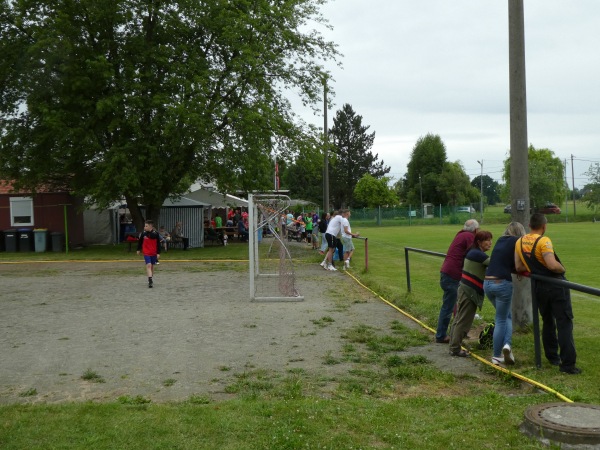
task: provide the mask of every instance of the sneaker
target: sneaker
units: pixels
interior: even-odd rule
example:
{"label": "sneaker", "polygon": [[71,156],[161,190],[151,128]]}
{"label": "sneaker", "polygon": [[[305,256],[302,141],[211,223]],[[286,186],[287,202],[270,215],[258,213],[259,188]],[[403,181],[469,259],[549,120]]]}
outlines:
{"label": "sneaker", "polygon": [[492,357],[491,361],[492,363],[492,364],[500,366],[505,364],[505,362],[504,357]]}
{"label": "sneaker", "polygon": [[161,263],[158,261],[157,260],[156,265],[159,265]]}
{"label": "sneaker", "polygon": [[348,260],[344,261],[344,269],[350,269],[350,262],[351,261]]}
{"label": "sneaker", "polygon": [[576,375],[581,373],[583,371],[582,370],[574,366],[569,366],[565,367],[560,367],[559,370],[560,372],[572,375]]}
{"label": "sneaker", "polygon": [[323,260],[320,264],[322,267],[327,268],[327,260],[325,260],[327,259]]}
{"label": "sneaker", "polygon": [[327,270],[332,271],[337,271],[337,269],[332,265],[328,265],[327,268]]}
{"label": "sneaker", "polygon": [[511,348],[509,344],[505,344],[502,350],[504,362],[508,365],[514,365],[515,363],[514,355],[513,354]]}
{"label": "sneaker", "polygon": [[151,282],[148,283],[148,288],[153,288],[153,283]]}

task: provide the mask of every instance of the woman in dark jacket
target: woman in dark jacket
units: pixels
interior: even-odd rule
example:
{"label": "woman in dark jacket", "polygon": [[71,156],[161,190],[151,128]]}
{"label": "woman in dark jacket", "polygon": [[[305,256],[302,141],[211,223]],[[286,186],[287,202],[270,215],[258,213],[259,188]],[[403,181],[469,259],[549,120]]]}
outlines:
{"label": "woman in dark jacket", "polygon": [[525,232],[523,225],[517,222],[512,222],[508,226],[503,235],[499,238],[494,247],[484,281],[484,291],[496,310],[493,338],[493,350],[492,363],[496,365],[511,364],[515,362],[511,347],[512,341],[512,314],[511,316],[513,286],[511,274],[515,272],[514,261],[515,244],[519,237],[523,236]]}

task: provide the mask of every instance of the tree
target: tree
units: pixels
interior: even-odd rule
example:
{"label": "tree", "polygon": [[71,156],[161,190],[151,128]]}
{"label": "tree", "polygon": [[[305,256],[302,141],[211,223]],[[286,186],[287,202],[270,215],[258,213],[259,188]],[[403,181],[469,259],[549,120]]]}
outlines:
{"label": "tree", "polygon": [[470,184],[468,176],[459,162],[447,162],[444,166],[442,173],[439,178],[438,185],[438,189],[445,203],[455,206],[476,201],[479,197],[479,191]]}
{"label": "tree", "polygon": [[585,175],[588,175],[589,183],[585,185],[584,189],[585,193],[582,199],[587,203],[587,207],[595,211],[600,204],[600,163],[593,163],[589,168]]}
{"label": "tree", "polygon": [[443,172],[447,159],[445,145],[439,135],[428,134],[418,139],[411,153],[411,157],[407,167],[407,171],[404,183],[406,201],[410,204],[417,205],[421,203],[421,197],[424,202],[428,202],[436,204],[445,202],[444,194],[438,188],[439,177]]}
{"label": "tree", "polygon": [[483,190],[484,204],[492,205],[500,202],[500,186],[498,182],[497,182],[487,175],[483,175],[483,178],[481,175],[476,177],[471,181],[471,185],[479,191],[481,191],[482,183],[483,180]]}
{"label": "tree", "polygon": [[281,179],[282,183],[281,185],[282,189],[289,189],[291,197],[307,200],[317,204],[321,204],[323,200],[323,154],[321,150],[322,144],[322,136],[318,136],[315,131],[313,140],[308,142],[308,144],[299,150],[299,153],[295,160],[290,163],[285,163]]}
{"label": "tree", "polygon": [[374,208],[378,206],[393,206],[398,204],[399,200],[393,189],[389,187],[390,179],[387,177],[375,178],[369,174],[365,174],[358,182],[354,190],[354,196],[355,200],[370,208]]}
{"label": "tree", "polygon": [[330,131],[334,148],[334,153],[330,170],[330,193],[335,205],[341,207],[353,205],[353,194],[354,188],[363,175],[369,174],[375,178],[379,178],[388,173],[392,168],[384,166],[384,161],[378,162],[378,154],[373,155],[371,151],[375,137],[375,133],[367,134],[369,127],[362,124],[362,116],[356,114],[351,105],[345,104],[336,114],[333,126]]}
{"label": "tree", "polygon": [[[528,155],[529,165],[528,169],[529,175],[529,187],[530,203],[532,207],[537,208],[542,207],[548,202],[560,203],[565,199],[566,187],[564,179],[564,166],[562,161],[549,149],[536,149],[530,144],[528,151]],[[507,158],[504,163],[503,179],[506,181],[505,192],[510,192],[510,158]]]}
{"label": "tree", "polygon": [[317,11],[323,0],[231,2],[225,1],[208,2],[120,0],[87,0],[58,2],[34,0],[2,1],[0,19],[0,176],[13,180],[16,188],[65,187],[102,207],[124,196],[137,224],[142,221],[140,205],[146,205],[148,217],[155,218],[165,198],[181,194],[197,179],[215,182],[225,192],[232,189],[259,189],[271,186],[272,164],[270,158],[276,141],[279,153],[293,154],[306,134],[294,117],[285,92],[296,90],[305,103],[315,105],[322,91],[323,61],[337,58],[337,48],[306,25],[310,22],[326,23]]}

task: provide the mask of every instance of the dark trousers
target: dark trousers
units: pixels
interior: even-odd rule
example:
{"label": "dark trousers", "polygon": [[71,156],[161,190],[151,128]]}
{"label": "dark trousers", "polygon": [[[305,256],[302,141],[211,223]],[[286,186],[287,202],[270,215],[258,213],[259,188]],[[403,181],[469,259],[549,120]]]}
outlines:
{"label": "dark trousers", "polygon": [[560,361],[560,366],[566,368],[575,366],[576,360],[576,352],[573,335],[573,316],[570,292],[568,288],[538,281],[536,283],[536,295],[543,323],[542,328],[542,341],[546,358],[552,363],[556,363]]}

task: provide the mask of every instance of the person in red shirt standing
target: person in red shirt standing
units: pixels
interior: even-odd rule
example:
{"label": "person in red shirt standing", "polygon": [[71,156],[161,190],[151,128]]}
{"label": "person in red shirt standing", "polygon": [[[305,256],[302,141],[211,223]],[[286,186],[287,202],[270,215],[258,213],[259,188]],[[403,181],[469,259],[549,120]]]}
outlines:
{"label": "person in red shirt standing", "polygon": [[153,279],[154,265],[157,264],[160,253],[160,235],[154,228],[152,220],[145,220],[144,230],[140,235],[138,241],[137,254],[143,253],[144,258],[146,265],[146,271],[148,278],[148,287],[153,289]]}
{"label": "person in red shirt standing", "polygon": [[479,223],[474,219],[470,219],[465,222],[463,229],[457,233],[448,250],[440,271],[440,285],[443,291],[442,305],[440,310],[435,338],[436,343],[446,344],[450,342],[450,338],[448,335],[448,328],[457,299],[457,294],[458,286],[462,276],[462,270],[465,257],[474,242],[475,235],[479,228]]}

